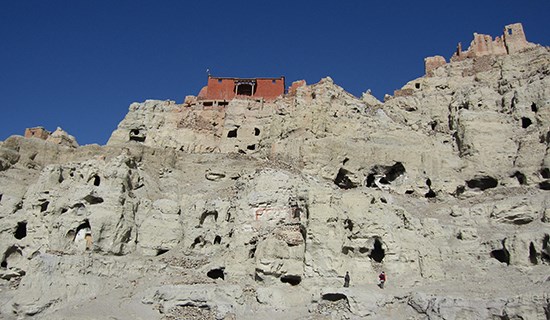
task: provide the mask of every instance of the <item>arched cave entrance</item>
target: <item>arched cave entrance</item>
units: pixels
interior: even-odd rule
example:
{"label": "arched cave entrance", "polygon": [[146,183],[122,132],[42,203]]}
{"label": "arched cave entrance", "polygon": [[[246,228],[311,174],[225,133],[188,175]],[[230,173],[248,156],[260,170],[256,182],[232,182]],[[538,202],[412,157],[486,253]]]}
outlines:
{"label": "arched cave entrance", "polygon": [[379,263],[381,263],[383,260],[385,256],[385,251],[383,248],[381,241],[377,238],[376,237],[374,243],[374,247],[373,249],[369,255],[369,258]]}
{"label": "arched cave entrance", "polygon": [[213,218],[214,222],[216,222],[218,218],[218,214],[217,210],[208,210],[204,212],[203,213],[200,218],[200,225],[203,225],[207,217],[211,216]]}

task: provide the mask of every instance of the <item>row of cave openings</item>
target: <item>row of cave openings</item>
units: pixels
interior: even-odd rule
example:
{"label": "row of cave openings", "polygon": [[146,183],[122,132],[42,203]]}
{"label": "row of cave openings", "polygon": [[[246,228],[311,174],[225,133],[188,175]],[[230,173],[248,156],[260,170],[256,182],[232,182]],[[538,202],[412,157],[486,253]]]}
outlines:
{"label": "row of cave openings", "polygon": [[[481,176],[466,181],[466,186],[471,189],[477,189],[482,191],[488,189],[497,187],[499,183],[498,179],[490,176]],[[520,185],[527,185],[528,181],[527,177],[523,173],[519,171],[515,171],[509,178],[515,178]],[[550,180],[546,180],[538,183],[538,188],[542,190],[550,190]],[[539,171],[540,176],[544,179],[550,179],[550,169],[544,168]],[[456,190],[455,194],[458,195],[462,194],[465,190],[465,186],[458,186]]]}
{"label": "row of cave openings", "polygon": [[[237,126],[233,129],[228,131],[227,136],[227,138],[237,138],[238,136],[238,131],[240,127],[241,126]],[[253,135],[255,136],[259,136],[260,134],[260,129],[255,127],[253,130]]]}
{"label": "row of cave openings", "polygon": [[[538,251],[537,250],[534,242],[530,242],[528,259],[532,265],[545,264],[550,264],[550,254],[549,256],[550,248],[549,249],[550,241],[550,235],[546,234],[542,241],[542,250]],[[510,265],[510,254],[506,247],[506,239],[501,240],[502,248],[493,250],[490,252],[490,256],[498,261],[507,265]]]}
{"label": "row of cave openings", "polygon": [[[368,188],[377,188],[381,185],[388,185],[407,172],[402,162],[396,162],[390,166],[384,166],[378,165],[374,167],[364,180],[364,186]],[[342,167],[341,167],[333,181],[340,189],[349,189],[358,187],[358,184],[355,183],[349,178],[350,172]],[[432,182],[430,178],[427,178],[425,182],[428,190],[423,196],[427,198],[436,198],[436,192],[431,188]],[[404,194],[413,194],[415,190],[407,190]],[[342,164],[345,165],[349,160],[349,158],[345,158]]]}
{"label": "row of cave openings", "polygon": [[[218,235],[215,236],[212,242],[211,242],[201,235],[201,236],[196,237],[190,247],[192,249],[203,247],[208,244],[220,245],[222,241],[222,237]],[[210,220],[215,223],[218,219],[219,213],[215,210],[205,210],[199,220],[199,225],[202,226],[206,221]],[[207,272],[207,276],[212,279],[220,279],[225,280],[225,271],[223,267],[211,269]],[[282,275],[279,280],[283,283],[287,283],[293,286],[298,285],[301,281],[301,277],[297,275]],[[253,240],[248,243],[251,247],[249,250],[248,258],[254,260],[257,246],[257,240]],[[305,228],[301,227],[300,231],[305,242],[306,234]],[[168,252],[168,250],[157,250],[157,256]],[[231,216],[228,212],[228,214],[225,221],[230,221]],[[263,281],[256,273],[256,281]],[[233,231],[230,231],[228,236],[232,238]],[[228,243],[225,247],[229,247]]]}
{"label": "row of cave openings", "polygon": [[[520,119],[521,128],[526,129],[532,125],[534,123],[533,122],[530,117],[524,116]],[[530,108],[532,112],[536,114],[538,112],[538,108],[535,102],[532,102]],[[459,110],[464,109],[469,110],[470,106],[468,102],[465,102],[458,107]],[[514,109],[517,102],[517,98],[513,98],[512,101],[512,109]],[[432,123],[438,124],[435,120],[430,123],[431,124],[432,124],[432,130],[436,129],[435,128],[435,124],[434,126]],[[478,102],[478,107],[482,106],[482,102]]]}
{"label": "row of cave openings", "polygon": [[[361,254],[368,254],[368,257],[373,261],[377,263],[383,263],[385,256],[385,251],[383,243],[380,237],[374,237],[373,244],[371,248],[365,247],[359,247],[357,251]],[[354,254],[357,249],[352,247],[346,246],[342,246],[342,253],[346,255]],[[353,221],[349,219],[343,220],[344,228],[352,232],[354,227]]]}
{"label": "row of cave openings", "polygon": [[[104,202],[103,198],[90,194],[83,198],[83,200],[92,205],[102,203]],[[101,182],[101,178],[97,175],[92,175],[87,181],[94,186],[100,186]],[[46,200],[41,200],[38,206],[40,208],[40,212],[42,213],[47,211],[49,206],[50,202]],[[81,207],[85,206],[81,203],[77,203],[70,208]],[[69,210],[66,208],[62,208],[60,213],[64,213]],[[69,175],[72,177],[74,176],[74,173],[71,171]],[[60,183],[64,180],[60,175]],[[2,197],[0,193],[0,202]],[[45,193],[49,193],[47,190]]]}
{"label": "row of cave openings", "polygon": [[[291,285],[292,286],[296,286],[300,284],[302,280],[301,276],[298,275],[286,274],[284,275],[283,275],[279,278],[282,283],[286,283]],[[225,279],[225,269],[224,267],[220,267],[218,268],[214,268],[209,270],[206,275],[210,278],[215,280],[216,279],[226,280]],[[263,281],[256,270],[255,279],[257,281]]]}
{"label": "row of cave openings", "polygon": [[[91,232],[92,228],[88,219],[84,219],[84,220],[76,229],[72,229],[67,232],[67,238],[74,242],[81,239],[86,240],[86,250],[91,250]],[[18,255],[22,256],[22,252],[20,246],[14,245],[8,248],[4,254],[0,263],[0,267],[4,268],[8,268],[8,259],[13,255]],[[12,235],[18,240],[24,239],[27,235],[27,221],[21,221],[17,223],[17,225]]]}
{"label": "row of cave openings", "polygon": [[[227,138],[232,139],[234,139],[238,137],[238,133],[240,126],[237,126],[233,129],[229,130],[227,134]],[[254,151],[258,148],[256,144],[250,144],[245,147],[249,151]],[[255,127],[253,130],[253,135],[255,136],[259,136],[260,134],[260,129]],[[238,152],[246,155],[246,151],[239,149]]]}
{"label": "row of cave openings", "polygon": [[[99,175],[95,174],[92,174],[87,180],[87,182],[95,186],[100,186],[101,182],[101,179]],[[75,170],[76,169],[72,168],[67,170],[68,172],[68,176],[72,178],[76,177],[75,176]],[[59,176],[59,178],[58,182],[60,183],[64,181],[65,180],[64,175],[66,170],[62,170],[62,172]],[[80,174],[79,172],[78,177],[83,180],[84,176],[81,172]]]}
{"label": "row of cave openings", "polygon": [[[522,128],[526,129],[530,126],[532,125],[533,121],[528,117],[522,117],[520,121],[521,121],[521,124]],[[536,114],[538,112],[538,108],[536,104],[536,103],[533,102],[531,105],[531,111]],[[512,103],[515,104],[515,102],[516,98],[512,99]]]}
{"label": "row of cave openings", "polygon": [[[377,188],[381,185],[389,185],[400,176],[407,172],[404,166],[401,162],[397,162],[391,166],[375,166],[367,176],[364,183],[365,187],[370,188]],[[482,191],[488,189],[497,187],[499,183],[498,179],[490,176],[481,176],[465,181],[465,185],[458,186],[454,194],[458,196],[466,191],[466,186],[471,189],[477,189]],[[339,170],[333,181],[340,189],[349,189],[359,187],[349,178],[350,172],[342,167]],[[520,185],[528,185],[527,177],[521,171],[515,171],[510,177],[516,179]],[[424,194],[424,198],[434,198],[438,195],[432,188],[432,182],[429,177],[424,181],[429,191]],[[550,179],[550,168],[544,168],[539,171],[541,177],[545,179]],[[546,180],[539,183],[538,187],[543,190],[550,190],[550,181]],[[404,194],[413,194],[415,190],[406,190]],[[344,164],[350,159],[346,158],[343,163]],[[550,142],[550,133],[549,140]]]}

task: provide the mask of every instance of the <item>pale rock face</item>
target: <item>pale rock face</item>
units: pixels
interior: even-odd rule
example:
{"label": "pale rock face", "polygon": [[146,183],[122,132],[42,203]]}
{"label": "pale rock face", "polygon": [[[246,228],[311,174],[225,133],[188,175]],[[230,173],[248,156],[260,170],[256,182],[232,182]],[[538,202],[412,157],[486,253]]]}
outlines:
{"label": "pale rock face", "polygon": [[[187,97],[187,104],[153,100],[132,104],[128,114],[113,133],[106,146],[79,146],[62,137],[56,143],[14,136],[0,144],[0,318],[10,319],[42,318],[55,319],[115,318],[122,319],[169,319],[180,316],[226,319],[348,318],[397,319],[544,319],[550,312],[549,290],[550,246],[550,159],[547,152],[550,117],[549,49],[530,46],[512,54],[483,56],[444,64],[438,61],[428,76],[413,80],[382,104],[367,92],[359,100],[326,78],[314,85],[296,84],[291,93],[271,102],[232,99],[226,107],[189,106],[194,97]],[[377,287],[377,276],[383,270],[389,276],[384,289]],[[350,288],[343,288],[343,277],[347,270],[351,276]],[[62,131],[51,136],[67,137]]]}
{"label": "pale rock face", "polygon": [[78,144],[75,138],[69,134],[59,127],[46,139],[47,142],[51,142],[56,144],[74,148],[78,147]]}

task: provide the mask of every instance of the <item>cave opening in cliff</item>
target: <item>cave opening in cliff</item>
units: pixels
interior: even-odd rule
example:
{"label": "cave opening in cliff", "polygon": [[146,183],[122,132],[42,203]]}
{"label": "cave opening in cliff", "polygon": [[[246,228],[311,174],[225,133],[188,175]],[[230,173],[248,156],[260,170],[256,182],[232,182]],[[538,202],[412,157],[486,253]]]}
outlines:
{"label": "cave opening in cliff", "polygon": [[535,265],[538,264],[537,253],[537,252],[533,243],[534,242],[530,242],[529,249],[529,259],[531,263]]}
{"label": "cave opening in cliff", "polygon": [[199,236],[195,238],[193,244],[192,243],[191,248],[195,248],[196,246],[200,244],[204,245],[205,243],[204,238],[201,236]]}
{"label": "cave opening in cliff", "polygon": [[426,184],[428,186],[429,190],[426,194],[425,192],[425,198],[435,198],[436,196],[436,194],[431,187],[431,180],[429,179],[427,179]]}
{"label": "cave opening in cliff", "polygon": [[327,293],[322,295],[322,299],[327,301],[331,301],[333,302],[341,300],[345,300],[347,301],[348,299],[346,295],[341,293]]}
{"label": "cave opening in cliff", "polygon": [[390,183],[406,172],[404,165],[400,162],[397,162],[389,168],[386,172],[384,177],[380,180],[381,183],[388,184]]}
{"label": "cave opening in cliff", "polygon": [[84,200],[90,204],[90,205],[99,204],[104,202],[103,198],[90,194],[88,195],[87,195],[82,199]]}
{"label": "cave opening in cliff", "polygon": [[248,144],[247,149],[253,151],[256,149],[256,145],[254,144],[250,145],[249,146]]}
{"label": "cave opening in cliff", "polygon": [[381,241],[377,238],[375,238],[374,243],[374,247],[369,256],[371,259],[379,263],[381,263],[383,260],[385,256],[385,251],[383,248]]}
{"label": "cave opening in cliff", "polygon": [[208,217],[212,217],[214,221],[215,222],[216,222],[218,218],[218,214],[217,210],[208,210],[204,212],[203,213],[200,218],[200,225],[204,225],[203,224],[207,218]]}
{"label": "cave opening in cliff", "polygon": [[534,113],[538,112],[538,110],[537,106],[534,102],[531,104],[531,108],[532,112],[536,112]]}
{"label": "cave opening in cliff", "polygon": [[234,128],[236,129],[229,130],[227,134],[227,138],[237,138],[237,134],[238,128]]}
{"label": "cave opening in cliff", "polygon": [[354,252],[354,248],[352,247],[347,246],[343,246],[341,252],[346,255],[347,255]]}
{"label": "cave opening in cliff", "polygon": [[540,173],[543,178],[546,179],[550,178],[550,169],[548,168],[544,168],[540,170]]}
{"label": "cave opening in cliff", "polygon": [[144,134],[143,135],[139,129],[131,129],[129,133],[129,139],[130,141],[143,142],[146,140],[146,136]]}
{"label": "cave opening in cliff", "polygon": [[466,181],[467,186],[472,189],[478,189],[483,191],[484,190],[491,188],[495,188],[498,184],[498,180],[492,177],[488,176],[480,176],[482,177],[477,177],[473,179]]}
{"label": "cave opening in cliff", "polygon": [[259,136],[260,134],[260,129],[258,128],[254,128],[254,136]]}
{"label": "cave opening in cliff", "polygon": [[498,249],[491,251],[490,256],[502,263],[506,263],[508,266],[510,263],[510,254],[508,250],[506,249],[505,244],[505,240],[503,240],[502,243],[502,249]]}
{"label": "cave opening in cliff", "polygon": [[546,180],[541,182],[538,184],[539,189],[544,190],[550,190],[550,181]]}
{"label": "cave opening in cliff", "polygon": [[521,124],[523,129],[527,128],[532,124],[532,120],[526,117],[522,117],[521,120]]}
{"label": "cave opening in cliff", "polygon": [[415,87],[416,89],[420,89],[421,85],[420,83],[415,83]]}
{"label": "cave opening in cliff", "polygon": [[46,201],[40,204],[40,212],[44,212],[48,209],[49,203],[50,202]]}
{"label": "cave opening in cliff", "polygon": [[220,244],[221,242],[221,237],[218,235],[216,235],[214,239],[214,242],[212,243],[216,244]]}
{"label": "cave opening in cliff", "polygon": [[0,267],[4,268],[8,268],[8,259],[13,258],[14,255],[19,255],[20,257],[22,256],[22,252],[20,248],[19,247],[14,245],[15,246],[10,246],[5,252],[2,260],[0,263]]}
{"label": "cave opening in cliff", "polygon": [[216,269],[212,269],[206,273],[209,278],[216,279],[220,279],[225,280],[224,269],[225,268],[217,268]]}
{"label": "cave opening in cliff", "polygon": [[376,185],[375,181],[376,177],[374,173],[370,173],[366,178],[365,183],[366,187],[373,188],[371,187],[376,187]]}
{"label": "cave opening in cliff", "polygon": [[27,235],[27,221],[17,222],[17,227],[14,234],[14,237],[19,240],[25,238]]}
{"label": "cave opening in cliff", "polygon": [[66,238],[72,240],[70,241],[74,241],[76,234],[75,230],[71,229],[67,232],[66,237]]}
{"label": "cave opening in cliff", "polygon": [[425,195],[424,194],[425,198],[434,198],[436,197],[436,193],[431,189],[429,189],[429,190]]}
{"label": "cave opening in cliff", "polygon": [[353,231],[353,227],[354,227],[353,221],[349,219],[345,219],[343,223],[344,223],[344,229],[348,229],[351,233]]}
{"label": "cave opening in cliff", "polygon": [[3,195],[1,192],[0,195],[0,203],[2,200]]}
{"label": "cave opening in cliff", "polygon": [[491,251],[491,257],[495,258],[497,260],[502,263],[506,263],[508,266],[510,262],[510,258],[509,253],[504,247],[503,249],[499,249]]}
{"label": "cave opening in cliff", "polygon": [[157,249],[156,252],[156,256],[159,256],[164,254],[170,251],[167,249]]}
{"label": "cave opening in cliff", "polygon": [[84,230],[84,232],[90,232],[91,230],[91,226],[88,219],[84,219],[84,220],[76,229],[76,230],[75,234],[78,235],[81,230]]}
{"label": "cave opening in cliff", "polygon": [[520,185],[525,185],[527,184],[527,180],[526,176],[522,173],[518,171],[517,171],[511,176],[514,177],[515,177]]}
{"label": "cave opening in cliff", "polygon": [[549,264],[550,264],[550,252],[549,248],[550,242],[550,235],[546,234],[543,239],[542,249],[541,254],[541,259],[544,263]]}
{"label": "cave opening in cliff", "polygon": [[93,185],[96,186],[100,186],[101,179],[100,178],[98,175],[95,175],[93,178]]}
{"label": "cave opening in cliff", "polygon": [[357,187],[357,185],[351,181],[351,179],[347,176],[350,172],[343,168],[340,168],[334,180],[335,184],[342,189],[349,189]]}
{"label": "cave opening in cliff", "polygon": [[287,283],[293,286],[295,286],[301,283],[301,276],[295,275],[285,275],[281,277],[280,280],[283,283]]}

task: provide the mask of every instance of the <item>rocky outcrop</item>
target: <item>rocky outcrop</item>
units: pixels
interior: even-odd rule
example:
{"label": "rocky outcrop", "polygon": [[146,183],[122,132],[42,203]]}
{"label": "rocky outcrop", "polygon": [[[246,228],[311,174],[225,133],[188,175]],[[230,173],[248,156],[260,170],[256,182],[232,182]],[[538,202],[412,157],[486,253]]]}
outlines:
{"label": "rocky outcrop", "polygon": [[[105,146],[76,146],[72,139],[60,138],[59,143],[13,136],[0,144],[0,317],[8,319],[43,318],[71,319],[96,318],[172,319],[185,316],[213,319],[302,318],[401,319],[544,319],[550,313],[550,242],[548,196],[550,174],[547,157],[550,98],[548,74],[550,55],[548,48],[531,46],[500,55],[491,54],[447,63],[435,59],[428,75],[407,83],[397,94],[382,103],[367,92],[357,99],[327,77],[312,86],[298,81],[289,94],[270,102],[234,98],[225,106],[193,105],[191,96],[185,104],[152,100],[134,103]],[[389,277],[384,290],[377,286],[377,275],[384,270]],[[345,271],[351,274],[350,288],[342,287]]]}

